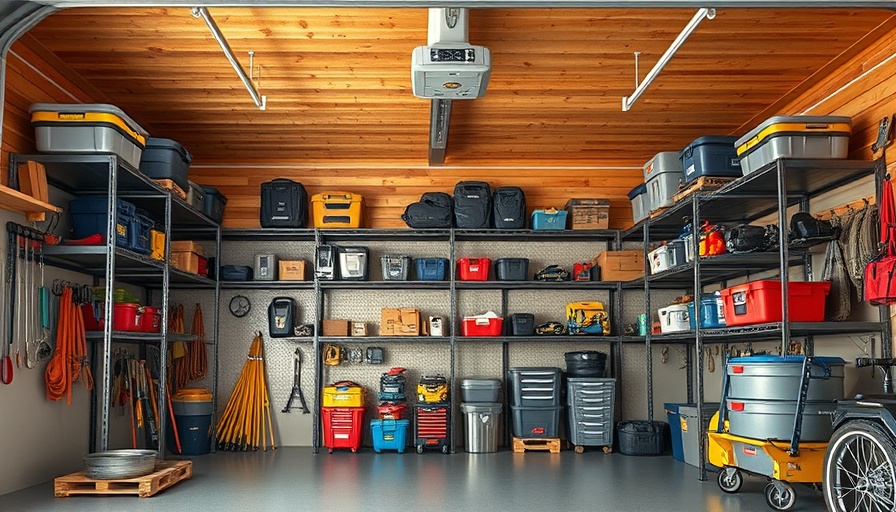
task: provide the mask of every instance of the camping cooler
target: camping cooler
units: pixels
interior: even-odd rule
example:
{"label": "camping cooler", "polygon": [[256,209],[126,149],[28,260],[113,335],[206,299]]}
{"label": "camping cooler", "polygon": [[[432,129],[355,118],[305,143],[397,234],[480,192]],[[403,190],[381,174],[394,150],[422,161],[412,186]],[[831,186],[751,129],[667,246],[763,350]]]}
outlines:
{"label": "camping cooler", "polygon": [[408,280],[411,257],[406,255],[383,255],[381,259],[383,280],[393,280],[404,281]]}
{"label": "camping cooler", "polygon": [[[780,280],[757,280],[721,290],[721,294],[724,302],[724,314],[727,326],[734,326],[778,322],[782,321],[781,284]],[[825,300],[830,290],[831,283],[827,281],[819,282],[788,282],[788,317],[791,322],[820,322],[824,320]]]}
{"label": "camping cooler", "polygon": [[631,190],[627,195],[631,203],[633,215],[633,222],[637,223],[647,218],[649,215],[651,209],[651,205],[647,191],[646,184],[640,184]]}
{"label": "camping cooler", "polygon": [[314,228],[359,228],[361,224],[362,208],[362,196],[351,192],[330,192],[313,195],[311,200]]}
{"label": "camping cooler", "polygon": [[704,136],[696,139],[679,153],[685,177],[685,183],[689,183],[702,176],[723,177],[739,177],[743,175],[735,146],[738,138],[731,136]]}
{"label": "camping cooler", "polygon": [[662,333],[672,333],[688,331],[690,328],[688,309],[685,304],[675,304],[662,308],[658,308],[658,314],[660,321]]}
{"label": "camping cooler", "polygon": [[[700,312],[699,317],[701,329],[714,329],[726,326],[723,302],[720,292],[716,292],[711,294],[705,294],[701,297],[700,304]],[[688,317],[691,331],[696,329],[696,321],[697,315],[695,314],[693,301],[687,304],[688,308]]]}
{"label": "camping cooler", "polygon": [[149,137],[146,141],[146,146],[141,156],[139,171],[153,179],[168,179],[174,182],[185,193],[189,190],[188,171],[192,161],[190,153],[179,143],[170,139]]}
{"label": "camping cooler", "polygon": [[849,141],[851,133],[851,118],[844,116],[774,116],[767,119],[736,142],[736,152],[739,157],[743,175],[747,175],[779,158],[822,159],[845,159],[848,155]]}
{"label": "camping cooler", "polygon": [[142,153],[146,145],[147,132],[117,107],[107,104],[59,104],[35,103],[28,108],[34,128],[37,151],[51,153],[111,153],[117,155],[125,162],[135,169],[139,169]]}
{"label": "camping cooler", "polygon": [[673,205],[673,196],[677,193],[679,185],[684,179],[682,165],[677,152],[660,152],[643,165],[643,172],[651,211]]}

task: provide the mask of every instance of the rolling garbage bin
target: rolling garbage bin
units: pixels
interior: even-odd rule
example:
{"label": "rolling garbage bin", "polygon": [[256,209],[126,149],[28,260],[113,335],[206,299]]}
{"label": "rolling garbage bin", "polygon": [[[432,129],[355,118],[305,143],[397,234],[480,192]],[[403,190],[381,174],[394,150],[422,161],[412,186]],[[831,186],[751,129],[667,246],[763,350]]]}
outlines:
{"label": "rolling garbage bin", "polygon": [[499,429],[499,422],[502,409],[502,403],[461,403],[461,409],[465,416],[465,451],[472,453],[488,453],[497,452]]}
{"label": "rolling garbage bin", "polygon": [[[172,406],[181,447],[181,455],[200,455],[210,453],[213,435],[212,424],[213,407],[212,400],[212,393],[206,389],[189,388],[183,389],[172,395]],[[169,437],[168,446],[174,451],[176,446],[173,438]]]}

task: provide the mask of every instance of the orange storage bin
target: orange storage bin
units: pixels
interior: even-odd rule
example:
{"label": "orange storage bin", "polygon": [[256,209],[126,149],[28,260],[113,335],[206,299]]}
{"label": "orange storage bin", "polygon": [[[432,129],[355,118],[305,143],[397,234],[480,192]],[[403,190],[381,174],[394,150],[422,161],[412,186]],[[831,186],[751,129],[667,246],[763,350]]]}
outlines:
{"label": "orange storage bin", "polygon": [[[778,322],[782,321],[781,284],[780,280],[757,280],[721,290],[724,307],[726,326],[747,325]],[[824,320],[825,300],[830,290],[830,282],[788,282],[788,317],[791,322],[820,322]]]}

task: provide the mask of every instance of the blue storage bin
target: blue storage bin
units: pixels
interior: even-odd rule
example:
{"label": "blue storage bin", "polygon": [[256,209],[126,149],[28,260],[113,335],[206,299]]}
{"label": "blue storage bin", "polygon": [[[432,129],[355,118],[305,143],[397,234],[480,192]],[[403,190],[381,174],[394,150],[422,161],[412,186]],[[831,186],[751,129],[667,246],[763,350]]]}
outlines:
{"label": "blue storage bin", "polygon": [[151,254],[151,231],[154,226],[154,222],[148,216],[145,212],[137,210],[131,218],[130,226],[128,232],[129,246],[131,250],[143,254]]}
{"label": "blue storage bin", "polygon": [[448,260],[444,258],[417,258],[415,260],[417,273],[417,280],[424,281],[441,281],[445,279],[446,275],[446,269]]}
{"label": "blue storage bin", "polygon": [[732,136],[704,136],[698,138],[681,151],[679,156],[685,175],[685,183],[689,183],[701,176],[728,177],[739,177],[743,175],[735,144],[739,138]]}
{"label": "blue storage bin", "polygon": [[370,421],[374,452],[379,453],[383,450],[397,450],[399,454],[404,452],[407,440],[407,433],[409,425],[409,420],[405,419],[399,420],[385,420],[375,419]]}
{"label": "blue storage bin", "polygon": [[[700,314],[700,325],[701,329],[710,329],[724,327],[726,326],[722,298],[718,292],[713,294],[705,294],[701,297]],[[690,328],[692,330],[696,329],[696,325],[694,307],[694,303],[692,302],[687,305],[688,309]]]}
{"label": "blue storage bin", "polygon": [[682,439],[681,421],[679,407],[689,405],[681,403],[664,403],[664,409],[667,415],[667,419],[670,427],[672,451],[673,458],[684,463],[684,453]]}
{"label": "blue storage bin", "polygon": [[642,183],[635,187],[628,193],[628,197],[631,202],[633,214],[633,222],[637,223],[648,217],[651,209],[651,205],[647,191],[646,183]]}
{"label": "blue storage bin", "polygon": [[[72,239],[79,239],[85,238],[95,234],[101,234],[104,244],[107,230],[107,224],[109,201],[108,196],[86,196],[74,199],[69,202],[69,211],[72,227]],[[131,229],[132,220],[137,208],[132,204],[119,198],[116,202],[117,209],[116,228],[116,245],[126,249],[131,247],[129,234]]]}
{"label": "blue storage bin", "polygon": [[566,226],[567,211],[550,209],[551,210],[534,210],[531,216],[531,225],[533,230],[564,230]]}

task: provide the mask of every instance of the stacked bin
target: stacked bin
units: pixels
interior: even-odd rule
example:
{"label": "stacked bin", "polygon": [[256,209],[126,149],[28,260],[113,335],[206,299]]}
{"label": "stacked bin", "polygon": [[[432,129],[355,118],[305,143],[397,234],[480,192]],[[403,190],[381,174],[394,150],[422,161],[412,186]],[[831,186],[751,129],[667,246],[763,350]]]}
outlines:
{"label": "stacked bin", "polygon": [[371,429],[374,451],[380,453],[382,449],[393,449],[403,454],[406,445],[407,433],[409,422],[405,417],[407,400],[405,391],[406,383],[405,369],[396,367],[381,375],[380,382],[380,391],[377,396],[379,401],[377,409],[378,418],[371,420]]}
{"label": "stacked bin", "polygon": [[451,418],[447,379],[439,374],[430,376],[422,376],[417,386],[417,402],[415,406],[415,443],[417,453],[422,453],[426,449],[438,449],[445,453],[449,453],[449,440],[451,424]]}
{"label": "stacked bin", "polygon": [[520,439],[547,438],[559,438],[560,415],[563,407],[561,401],[561,369],[554,367],[521,367],[509,369],[511,410],[513,417],[513,436]]}
{"label": "stacked bin", "polygon": [[468,378],[462,380],[461,388],[463,401],[460,406],[465,418],[465,451],[472,453],[491,453],[497,451],[500,417],[503,405],[500,400],[501,387],[499,379]]}
{"label": "stacked bin", "polygon": [[615,379],[607,378],[579,377],[567,378],[569,415],[568,419],[569,423],[570,442],[574,445],[576,453],[582,453],[585,446],[604,446],[604,452],[611,452],[613,443],[614,410],[615,404]]}
{"label": "stacked bin", "polygon": [[322,415],[324,436],[324,445],[330,453],[336,448],[348,448],[355,453],[361,446],[363,425],[364,406],[366,394],[366,389],[353,382],[343,381],[324,388],[323,397]]}

